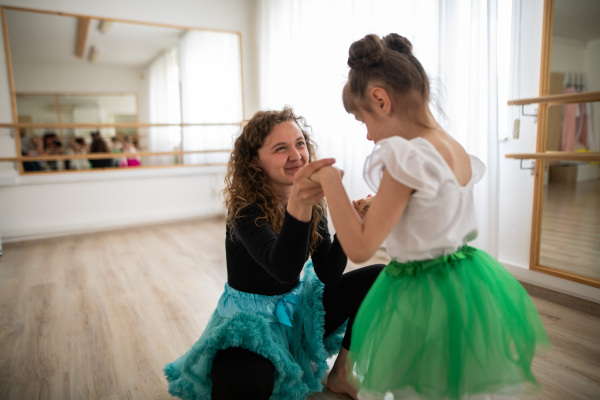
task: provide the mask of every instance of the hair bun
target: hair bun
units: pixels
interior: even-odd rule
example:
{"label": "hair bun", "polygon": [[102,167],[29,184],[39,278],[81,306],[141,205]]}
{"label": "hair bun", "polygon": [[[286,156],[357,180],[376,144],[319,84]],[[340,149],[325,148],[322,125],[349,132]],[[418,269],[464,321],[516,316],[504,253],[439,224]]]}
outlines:
{"label": "hair bun", "polygon": [[378,36],[372,34],[366,36],[362,39],[355,42],[350,46],[349,52],[348,65],[354,69],[362,69],[371,67],[379,63],[383,57],[384,45]]}
{"label": "hair bun", "polygon": [[406,38],[395,33],[391,33],[384,37],[383,40],[385,46],[391,49],[407,56],[412,54],[412,45],[410,41]]}

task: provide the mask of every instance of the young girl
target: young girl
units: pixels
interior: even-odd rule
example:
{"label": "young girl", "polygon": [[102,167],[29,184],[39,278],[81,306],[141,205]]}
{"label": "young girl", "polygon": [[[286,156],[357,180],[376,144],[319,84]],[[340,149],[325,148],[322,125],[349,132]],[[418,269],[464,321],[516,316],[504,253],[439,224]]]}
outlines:
{"label": "young girl", "polygon": [[530,366],[537,346],[550,343],[534,305],[523,288],[500,264],[485,252],[466,245],[478,235],[472,187],[483,177],[485,168],[481,161],[470,155],[437,123],[429,109],[429,84],[424,69],[412,53],[412,44],[396,33],[380,38],[371,34],[350,45],[348,64],[351,68],[343,93],[344,108],[367,126],[367,138],[378,144],[365,165],[365,178],[377,194],[370,199],[368,212],[362,220],[345,193],[339,172],[332,166],[322,167],[310,178],[322,184],[338,237],[348,257],[357,263],[368,259],[385,240],[387,250],[392,260],[380,275],[365,298],[355,319],[349,357],[349,367],[360,383],[359,397],[382,398],[391,391],[395,399],[465,399],[489,394],[512,395],[529,386],[538,387]]}

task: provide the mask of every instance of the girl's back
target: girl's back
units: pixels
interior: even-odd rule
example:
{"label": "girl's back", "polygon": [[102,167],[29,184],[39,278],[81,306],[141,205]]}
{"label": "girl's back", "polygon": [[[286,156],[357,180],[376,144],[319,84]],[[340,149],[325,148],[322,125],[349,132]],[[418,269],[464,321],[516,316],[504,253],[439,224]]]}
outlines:
{"label": "girl's back", "polygon": [[[451,253],[477,236],[477,223],[473,195],[473,186],[485,174],[485,167],[479,159],[462,153],[462,147],[456,148],[450,143],[441,142],[437,143],[447,155],[447,160],[431,142],[422,137],[409,140],[396,136],[379,141],[377,147],[367,161],[365,168],[365,176],[369,185],[374,191],[378,189],[383,170],[387,170],[393,178],[415,190],[400,220],[393,229],[386,241],[386,248],[392,258],[401,261],[428,259]],[[463,156],[467,158],[467,162],[462,161]],[[450,167],[451,162],[456,170]]]}

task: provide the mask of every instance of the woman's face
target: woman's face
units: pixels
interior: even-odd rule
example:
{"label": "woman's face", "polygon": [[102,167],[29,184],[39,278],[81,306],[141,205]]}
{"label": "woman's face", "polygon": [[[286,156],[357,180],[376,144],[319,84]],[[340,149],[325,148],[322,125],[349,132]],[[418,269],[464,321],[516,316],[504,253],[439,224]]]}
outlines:
{"label": "woman's face", "polygon": [[286,121],[274,127],[265,139],[262,146],[258,151],[258,156],[257,165],[265,174],[268,178],[272,188],[276,193],[283,194],[288,194],[294,182],[294,178],[296,174],[309,160],[309,155],[305,139],[302,132],[294,121]]}

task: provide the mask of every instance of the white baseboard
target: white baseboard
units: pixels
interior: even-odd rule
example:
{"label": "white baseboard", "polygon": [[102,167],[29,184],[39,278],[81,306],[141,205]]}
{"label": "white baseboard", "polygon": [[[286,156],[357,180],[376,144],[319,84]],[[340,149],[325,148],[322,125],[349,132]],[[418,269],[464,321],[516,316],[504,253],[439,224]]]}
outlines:
{"label": "white baseboard", "polygon": [[600,303],[600,289],[543,273],[507,263],[500,260],[501,264],[519,281],[576,297],[596,303]]}

